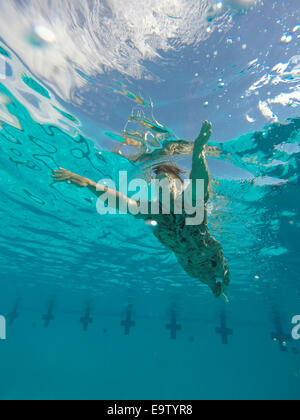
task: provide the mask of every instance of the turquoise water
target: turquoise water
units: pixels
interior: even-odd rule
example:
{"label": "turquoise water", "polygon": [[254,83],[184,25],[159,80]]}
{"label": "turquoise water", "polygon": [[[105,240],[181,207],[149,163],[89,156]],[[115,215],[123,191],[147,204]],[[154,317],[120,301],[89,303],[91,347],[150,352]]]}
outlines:
{"label": "turquoise water", "polygon": [[[271,2],[246,11],[233,7],[204,20],[185,40],[183,22],[192,23],[197,11],[211,13],[212,2],[180,2],[168,17],[170,37],[164,33],[165,13],[161,22],[154,13],[163,14],[169,3],[153,4],[154,24],[161,30],[160,37],[154,29],[144,34],[142,39],[152,51],[138,56],[141,39],[131,32],[133,46],[120,34],[120,48],[116,57],[107,37],[105,42],[93,27],[103,15],[110,22],[105,29],[114,28],[120,18],[127,29],[132,25],[131,6],[128,11],[109,2],[110,8],[90,10],[87,2],[81,1],[82,10],[66,2],[62,14],[73,38],[86,36],[84,45],[77,43],[77,54],[69,36],[61,34],[55,10],[51,7],[47,19],[42,6],[14,1],[3,7],[0,52],[0,170],[1,213],[0,250],[1,273],[0,314],[7,318],[7,341],[0,341],[0,399],[300,399],[300,342],[292,339],[292,317],[300,313],[299,262],[299,156],[300,149],[298,24],[300,19],[297,1]],[[145,172],[150,163],[135,164],[112,152],[119,143],[124,126],[134,130],[138,125],[126,123],[131,112],[160,123],[169,131],[167,141],[184,138],[195,139],[205,118],[214,122],[214,133],[211,144],[221,150],[219,157],[207,157],[213,180],[213,194],[208,207],[211,233],[222,243],[232,276],[228,305],[214,298],[206,287],[186,275],[172,254],[156,240],[150,227],[128,215],[98,215],[95,200],[88,191],[65,184],[54,184],[50,175],[60,166],[97,181],[105,178],[117,181],[119,170],[128,171],[130,180]],[[42,45],[32,27],[33,21],[50,26],[57,39],[53,45]],[[23,7],[22,31],[15,28],[15,12]],[[191,158],[187,156],[174,159],[187,171],[191,165]],[[5,32],[4,17],[10,20],[14,36]],[[148,145],[152,152],[162,147],[162,140]],[[164,41],[171,44],[172,49],[164,49]],[[96,45],[88,42],[89,33]],[[32,37],[24,36],[30,28]],[[257,40],[252,39],[257,27]]]}

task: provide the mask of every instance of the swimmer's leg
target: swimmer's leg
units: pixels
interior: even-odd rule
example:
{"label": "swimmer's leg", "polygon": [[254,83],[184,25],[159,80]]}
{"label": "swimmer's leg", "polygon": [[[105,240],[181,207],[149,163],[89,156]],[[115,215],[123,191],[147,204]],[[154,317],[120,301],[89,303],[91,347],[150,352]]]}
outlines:
{"label": "swimmer's leg", "polygon": [[204,150],[205,147],[209,141],[211,137],[212,133],[212,123],[205,121],[203,124],[201,131],[199,135],[196,139],[194,143],[194,148],[193,159],[196,160],[201,155]]}
{"label": "swimmer's leg", "polygon": [[203,125],[202,129],[198,137],[195,141],[194,145],[193,160],[192,173],[191,171],[190,179],[196,181],[197,179],[204,180],[204,189],[205,187],[204,194],[205,200],[207,201],[209,197],[210,179],[210,174],[207,162],[205,156],[204,152],[204,148],[210,139],[212,134],[212,124],[207,121]]}
{"label": "swimmer's leg", "polygon": [[185,155],[193,155],[194,147],[194,142],[190,141],[180,140],[176,140],[174,141],[165,141],[163,145],[163,152],[166,156]]}

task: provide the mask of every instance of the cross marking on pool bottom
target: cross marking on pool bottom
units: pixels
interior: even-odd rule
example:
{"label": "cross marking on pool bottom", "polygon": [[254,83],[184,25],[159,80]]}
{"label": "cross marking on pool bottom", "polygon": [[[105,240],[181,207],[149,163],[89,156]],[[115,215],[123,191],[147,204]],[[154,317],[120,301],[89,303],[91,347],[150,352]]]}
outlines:
{"label": "cross marking on pool bottom", "polygon": [[121,326],[124,327],[125,327],[125,335],[129,335],[130,333],[130,328],[135,326],[135,322],[133,321],[132,320],[132,311],[131,307],[128,307],[126,313],[126,319],[122,321],[121,322]]}
{"label": "cross marking on pool bottom", "polygon": [[20,303],[16,302],[13,308],[12,312],[9,313],[7,317],[8,319],[8,325],[11,326],[12,326],[14,322],[20,315],[18,311],[19,304]]}
{"label": "cross marking on pool bottom", "polygon": [[92,324],[93,322],[93,318],[91,316],[91,308],[89,307],[86,309],[85,316],[80,319],[80,323],[84,324],[83,325],[83,331],[87,332],[89,324]]}
{"label": "cross marking on pool bottom", "polygon": [[177,337],[177,331],[180,331],[182,328],[182,326],[178,324],[177,323],[177,319],[176,312],[174,311],[172,311],[171,316],[171,323],[166,325],[166,327],[171,333],[171,339],[174,339],[174,341]]}
{"label": "cross marking on pool bottom", "polygon": [[42,317],[45,322],[44,326],[46,327],[44,328],[48,328],[52,320],[53,322],[55,318],[54,318],[53,314],[54,302],[50,302],[47,314],[43,315],[43,317]]}
{"label": "cross marking on pool bottom", "polygon": [[221,327],[217,328],[216,329],[216,333],[221,335],[222,337],[222,343],[223,345],[227,345],[228,343],[228,337],[233,335],[233,330],[227,327],[227,318],[225,313],[222,313],[221,316]]}
{"label": "cross marking on pool bottom", "polygon": [[287,334],[284,333],[281,321],[279,316],[275,314],[274,321],[276,328],[276,332],[271,333],[271,338],[278,341],[280,346],[280,350],[283,352],[288,352],[288,348],[283,344],[291,341],[291,337]]}

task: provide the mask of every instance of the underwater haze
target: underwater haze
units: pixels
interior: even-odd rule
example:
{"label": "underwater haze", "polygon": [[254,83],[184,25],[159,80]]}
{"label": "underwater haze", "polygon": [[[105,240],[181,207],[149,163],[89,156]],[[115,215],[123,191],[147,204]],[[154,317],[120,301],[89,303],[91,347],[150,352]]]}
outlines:
{"label": "underwater haze", "polygon": [[[300,193],[300,0],[127,0],[9,0],[0,3],[0,236],[0,314],[6,319],[6,340],[0,340],[0,400],[33,399],[196,399],[245,399],[298,400],[300,396],[300,343],[292,334],[292,319],[300,313]],[[146,176],[153,162],[133,162],[125,157],[136,151],[124,143],[124,134],[139,130],[148,152],[160,151],[164,142],[182,139],[195,140],[205,119],[213,122],[213,136],[210,143],[219,153],[208,155],[213,191],[208,207],[210,233],[222,243],[231,273],[231,285],[228,291],[229,304],[216,299],[208,288],[185,273],[172,253],[153,236],[154,227],[129,215],[101,215],[97,213],[96,200],[89,191],[62,183],[54,183],[51,175],[59,166],[96,181],[108,179],[118,182],[119,171],[128,171],[129,180]],[[165,138],[148,131],[137,122],[140,117],[164,129]],[[171,159],[187,171],[191,169],[192,159],[187,155]]]}

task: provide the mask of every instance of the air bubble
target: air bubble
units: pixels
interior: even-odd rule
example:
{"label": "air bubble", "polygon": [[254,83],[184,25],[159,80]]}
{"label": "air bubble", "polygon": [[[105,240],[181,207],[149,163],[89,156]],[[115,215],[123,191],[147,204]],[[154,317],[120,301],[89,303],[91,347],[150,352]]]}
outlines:
{"label": "air bubble", "polygon": [[[255,121],[255,119],[248,115],[246,115],[246,120],[250,123],[254,123]],[[259,279],[259,277],[257,276],[254,277],[257,279]]]}
{"label": "air bubble", "polygon": [[223,10],[223,2],[220,1],[215,4],[208,10],[207,19],[208,22],[211,22],[222,14]]}
{"label": "air bubble", "polygon": [[54,43],[56,42],[56,37],[54,33],[48,28],[44,26],[39,24],[35,24],[34,26],[33,24],[31,31],[29,35],[29,40],[30,44],[34,46],[34,47],[41,48]]}
{"label": "air bubble", "polygon": [[229,0],[229,5],[230,3],[231,7],[244,10],[248,9],[256,5],[259,2],[256,0]]}
{"label": "air bubble", "polygon": [[289,43],[293,40],[293,36],[291,35],[286,35],[286,34],[282,36],[281,41],[281,42],[285,43]]}
{"label": "air bubble", "polygon": [[146,220],[145,223],[149,226],[154,227],[158,226],[158,222],[153,220]]}

